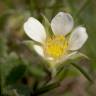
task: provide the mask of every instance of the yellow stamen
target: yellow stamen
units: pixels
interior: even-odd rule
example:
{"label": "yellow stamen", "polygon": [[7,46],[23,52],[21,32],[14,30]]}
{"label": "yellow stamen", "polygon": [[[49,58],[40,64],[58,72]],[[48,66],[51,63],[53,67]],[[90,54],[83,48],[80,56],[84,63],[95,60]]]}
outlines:
{"label": "yellow stamen", "polygon": [[68,44],[68,43],[64,36],[60,35],[58,36],[56,36],[51,38],[47,38],[47,39],[44,45],[44,52],[46,56],[56,58],[54,59],[62,57],[63,55],[67,54]]}

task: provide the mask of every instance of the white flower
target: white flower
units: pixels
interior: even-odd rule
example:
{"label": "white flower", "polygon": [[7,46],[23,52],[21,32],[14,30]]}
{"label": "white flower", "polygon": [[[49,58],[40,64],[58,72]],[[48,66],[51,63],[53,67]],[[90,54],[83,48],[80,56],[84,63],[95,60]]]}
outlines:
{"label": "white flower", "polygon": [[33,47],[38,54],[44,58],[53,62],[59,62],[63,61],[62,62],[69,59],[74,55],[76,54],[78,49],[79,49],[83,46],[86,41],[88,37],[87,32],[86,34],[86,29],[84,27],[80,26],[77,27],[73,30],[72,31],[74,24],[73,19],[71,15],[67,13],[61,12],[60,12],[52,19],[51,23],[51,27],[54,34],[54,36],[52,37],[48,37],[46,34],[46,32],[43,26],[39,21],[32,17],[29,18],[24,24],[24,29],[26,34],[33,40],[37,42],[41,43],[41,45],[34,44]]}

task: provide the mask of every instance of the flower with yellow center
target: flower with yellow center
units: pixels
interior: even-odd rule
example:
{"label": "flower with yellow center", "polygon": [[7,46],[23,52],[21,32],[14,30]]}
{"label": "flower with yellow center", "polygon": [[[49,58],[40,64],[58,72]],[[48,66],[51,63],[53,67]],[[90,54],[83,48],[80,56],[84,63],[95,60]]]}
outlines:
{"label": "flower with yellow center", "polygon": [[45,29],[41,23],[36,19],[32,17],[29,18],[24,24],[24,29],[26,34],[33,40],[37,42],[41,43],[41,46],[36,44],[33,45],[33,47],[38,54],[44,58],[51,61],[55,62],[59,62],[63,61],[62,62],[69,59],[74,55],[76,54],[78,49],[79,49],[83,46],[86,41],[88,37],[87,32],[86,34],[86,29],[84,27],[80,26],[77,27],[73,30],[72,31],[74,23],[73,20],[72,16],[68,13],[60,12],[52,19],[51,23],[51,27],[54,34],[55,35],[50,37],[46,35],[46,33]]}
{"label": "flower with yellow center", "polygon": [[52,38],[48,38],[45,42],[44,47],[43,45],[45,56],[52,57],[52,58],[57,59],[67,54],[68,43],[64,36],[60,35],[61,36],[56,36]]}

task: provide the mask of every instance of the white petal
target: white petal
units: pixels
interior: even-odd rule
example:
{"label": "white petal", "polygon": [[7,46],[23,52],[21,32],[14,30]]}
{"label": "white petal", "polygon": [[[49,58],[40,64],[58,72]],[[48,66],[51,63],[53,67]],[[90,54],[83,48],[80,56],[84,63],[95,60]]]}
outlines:
{"label": "white petal", "polygon": [[61,58],[61,59],[56,61],[56,63],[61,63],[66,61],[70,59],[72,59],[73,56],[77,54],[77,51],[73,51],[75,52],[72,52],[69,54]]}
{"label": "white petal", "polygon": [[33,47],[37,54],[41,56],[42,58],[43,56],[43,59],[50,61],[54,60],[53,59],[52,57],[46,57],[44,54],[44,52],[43,47],[42,47],[38,45],[33,45]]}
{"label": "white petal", "polygon": [[77,54],[77,51],[73,51],[75,52],[72,52],[69,54],[63,57],[63,62],[69,59],[73,58],[73,56]]}
{"label": "white petal", "polygon": [[26,34],[32,39],[39,42],[44,43],[42,42],[46,39],[46,35],[45,30],[43,26],[39,21],[32,17],[30,17],[24,24],[24,29]]}
{"label": "white petal", "polygon": [[51,26],[54,33],[54,34],[58,35],[59,34],[60,35],[61,34],[65,35],[69,33],[72,29],[74,24],[72,16],[70,14],[62,12],[60,12],[52,19],[51,24]]}
{"label": "white petal", "polygon": [[52,57],[46,57],[46,59],[51,61],[54,60]]}
{"label": "white petal", "polygon": [[34,50],[38,53],[37,54],[43,57],[44,57],[44,52],[42,47],[38,45],[33,45]]}
{"label": "white petal", "polygon": [[69,50],[76,50],[81,48],[86,41],[88,37],[88,35],[85,28],[84,27],[80,27],[80,26],[76,28],[71,34],[69,40]]}

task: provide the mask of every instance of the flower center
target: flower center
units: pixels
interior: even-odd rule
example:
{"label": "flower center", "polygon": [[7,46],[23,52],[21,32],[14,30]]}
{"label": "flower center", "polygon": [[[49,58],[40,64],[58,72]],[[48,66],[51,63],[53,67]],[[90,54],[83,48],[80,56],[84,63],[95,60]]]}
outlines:
{"label": "flower center", "polygon": [[68,44],[68,43],[64,36],[60,35],[61,36],[56,36],[51,38],[47,38],[45,43],[44,46],[44,50],[45,56],[54,58],[56,58],[54,59],[59,58],[67,54]]}

